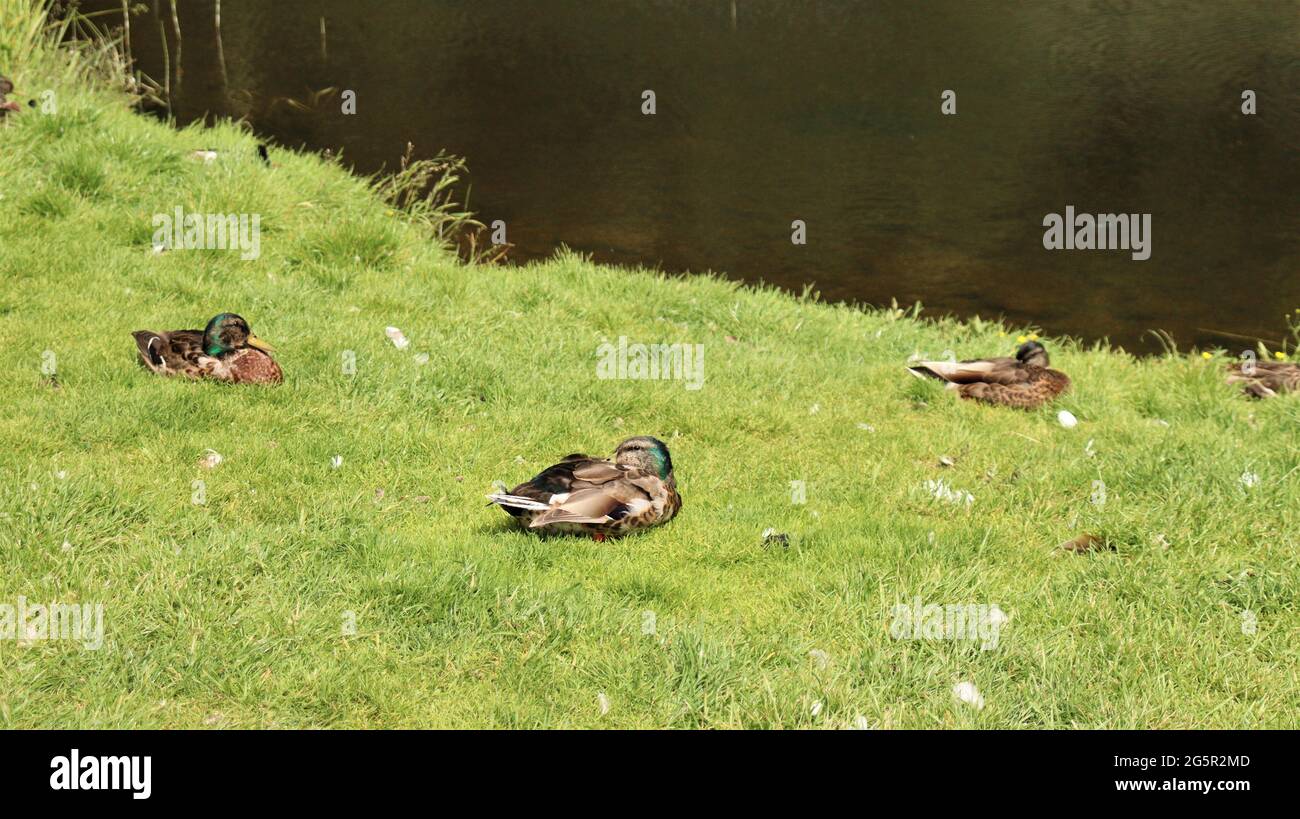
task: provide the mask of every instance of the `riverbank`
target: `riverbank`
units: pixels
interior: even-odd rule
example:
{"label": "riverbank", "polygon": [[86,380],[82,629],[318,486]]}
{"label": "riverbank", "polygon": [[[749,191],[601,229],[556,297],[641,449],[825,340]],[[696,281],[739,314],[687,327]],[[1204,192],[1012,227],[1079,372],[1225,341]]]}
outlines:
{"label": "riverbank", "polygon": [[[834,306],[700,276],[681,278],[594,265],[569,252],[530,267],[465,266],[365,184],[322,158],[278,150],[262,163],[255,136],[231,125],[177,130],[132,112],[126,95],[68,73],[49,52],[1,67],[28,94],[53,91],[56,111],[25,110],[0,131],[0,367],[8,400],[0,421],[0,599],[103,605],[103,645],[93,650],[74,640],[0,639],[0,723],[8,727],[502,726],[725,727],[1295,727],[1300,712],[1297,511],[1300,402],[1250,402],[1222,383],[1220,362],[1180,355],[1144,359],[1052,338],[1044,340],[1075,388],[1052,408],[1026,413],[968,405],[904,372],[910,354],[1005,355],[1029,329]],[[670,445],[685,506],[669,526],[615,542],[534,538],[483,500],[497,480],[513,485],[572,450],[605,453],[630,434],[655,434]],[[218,311],[236,311],[277,348],[288,380],[278,389],[243,389],[159,379],[137,366],[131,330],[199,326]],[[245,261],[237,250],[154,250],[154,216],[184,212],[260,215],[259,256]],[[599,378],[600,348],[628,344],[703,345],[700,380]],[[996,605],[1006,617],[994,646],[950,632],[898,634],[895,606]],[[1107,546],[1073,555],[1054,547],[1087,531]],[[983,709],[954,700],[955,684],[978,687]],[[398,327],[410,344],[399,350],[384,330]],[[1057,422],[1060,408],[1079,419],[1071,430]]]}

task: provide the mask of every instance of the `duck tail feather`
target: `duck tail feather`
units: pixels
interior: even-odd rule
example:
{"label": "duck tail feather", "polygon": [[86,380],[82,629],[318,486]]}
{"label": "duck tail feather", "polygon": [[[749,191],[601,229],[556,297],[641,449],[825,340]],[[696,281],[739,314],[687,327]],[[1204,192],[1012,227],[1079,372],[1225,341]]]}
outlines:
{"label": "duck tail feather", "polygon": [[531,498],[503,493],[495,493],[485,496],[494,503],[506,507],[534,511],[544,511],[551,508],[546,504]]}
{"label": "duck tail feather", "polygon": [[141,360],[147,365],[155,368],[162,365],[163,361],[161,354],[161,337],[155,332],[144,330],[139,330],[132,333],[137,345]]}

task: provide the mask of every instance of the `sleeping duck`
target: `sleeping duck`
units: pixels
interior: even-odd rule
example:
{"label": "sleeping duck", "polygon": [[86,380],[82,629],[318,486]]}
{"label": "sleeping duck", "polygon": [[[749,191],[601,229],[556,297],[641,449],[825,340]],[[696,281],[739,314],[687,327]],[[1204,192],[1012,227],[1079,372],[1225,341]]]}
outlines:
{"label": "sleeping duck", "polygon": [[545,533],[589,533],[597,540],[655,526],[671,520],[681,508],[681,498],[677,491],[671,458],[666,445],[654,437],[638,436],[623,441],[616,449],[612,460],[592,458],[582,454],[571,454],[509,492],[488,495],[489,500],[501,506],[526,528]]}
{"label": "sleeping duck", "polygon": [[1229,366],[1226,379],[1228,384],[1241,384],[1244,393],[1255,398],[1263,398],[1274,397],[1279,394],[1300,391],[1300,364],[1275,361],[1250,361],[1237,363]]}
{"label": "sleeping duck", "polygon": [[1064,373],[1049,368],[1049,358],[1044,346],[1036,341],[1029,341],[1020,345],[1014,357],[1004,357],[963,361],[922,361],[909,365],[908,370],[918,377],[936,378],[948,382],[948,388],[957,391],[962,398],[989,404],[1026,409],[1037,408],[1068,390],[1072,382]]}

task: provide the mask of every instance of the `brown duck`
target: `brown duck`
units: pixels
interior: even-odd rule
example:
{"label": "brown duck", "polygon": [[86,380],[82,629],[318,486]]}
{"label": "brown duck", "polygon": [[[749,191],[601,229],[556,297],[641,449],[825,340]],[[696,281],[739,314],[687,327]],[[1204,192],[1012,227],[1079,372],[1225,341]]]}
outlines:
{"label": "brown duck", "polygon": [[681,498],[677,491],[671,458],[665,443],[649,435],[626,439],[616,449],[613,460],[591,458],[582,454],[570,455],[509,492],[486,496],[528,528],[546,533],[586,533],[602,541],[607,536],[648,528],[671,520],[681,508]]}
{"label": "brown duck", "polygon": [[1015,356],[963,361],[922,361],[909,365],[908,370],[918,377],[936,378],[948,383],[948,388],[957,391],[962,398],[990,404],[1026,409],[1037,408],[1070,389],[1070,378],[1060,371],[1050,369],[1048,355],[1043,345],[1035,340],[1020,345]]}
{"label": "brown duck", "polygon": [[21,110],[21,106],[16,102],[6,100],[6,96],[14,91],[14,87],[11,81],[5,76],[0,76],[0,121],[10,112],[17,112]]}
{"label": "brown duck", "polygon": [[1279,394],[1300,391],[1300,364],[1268,361],[1246,361],[1230,365],[1226,381],[1230,384],[1241,384],[1244,393],[1255,398],[1263,398],[1274,397]]}
{"label": "brown duck", "polygon": [[283,381],[283,372],[272,356],[273,348],[253,334],[247,322],[240,315],[223,313],[214,317],[203,331],[183,330],[158,332],[140,329],[134,333],[141,363],[153,372],[163,375],[216,380],[234,383],[279,383]]}

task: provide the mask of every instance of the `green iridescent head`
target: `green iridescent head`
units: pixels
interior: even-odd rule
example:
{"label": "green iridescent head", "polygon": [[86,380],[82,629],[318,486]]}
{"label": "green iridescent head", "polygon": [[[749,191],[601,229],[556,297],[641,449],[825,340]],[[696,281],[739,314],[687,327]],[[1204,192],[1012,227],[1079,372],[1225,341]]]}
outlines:
{"label": "green iridescent head", "polygon": [[637,436],[623,441],[616,449],[614,459],[616,463],[633,466],[657,475],[663,480],[667,480],[672,475],[673,467],[667,445],[658,439],[650,436]]}
{"label": "green iridescent head", "polygon": [[236,314],[221,313],[211,319],[204,331],[204,347],[207,355],[215,357],[251,347],[270,353],[274,351],[271,346],[254,335],[245,319]]}

